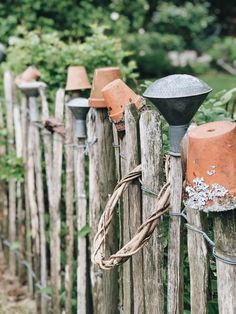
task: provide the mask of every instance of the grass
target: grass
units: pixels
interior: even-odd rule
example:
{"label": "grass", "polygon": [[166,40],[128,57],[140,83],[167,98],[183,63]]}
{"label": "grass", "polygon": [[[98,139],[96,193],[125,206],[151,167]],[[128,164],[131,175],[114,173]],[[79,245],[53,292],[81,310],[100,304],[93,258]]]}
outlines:
{"label": "grass", "polygon": [[214,94],[224,89],[228,90],[236,87],[236,78],[235,76],[220,72],[210,72],[199,76],[199,78],[206,82],[208,84],[213,88],[212,94]]}

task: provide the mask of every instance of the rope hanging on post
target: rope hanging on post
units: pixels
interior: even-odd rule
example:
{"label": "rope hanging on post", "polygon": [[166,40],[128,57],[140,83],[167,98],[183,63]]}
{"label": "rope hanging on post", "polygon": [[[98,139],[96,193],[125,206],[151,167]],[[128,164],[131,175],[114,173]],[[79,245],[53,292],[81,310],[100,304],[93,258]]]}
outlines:
{"label": "rope hanging on post", "polygon": [[111,197],[109,199],[99,222],[98,231],[94,239],[94,251],[92,257],[92,262],[97,265],[102,269],[108,270],[123,263],[140,250],[147,242],[151,237],[160,217],[166,212],[167,212],[170,204],[170,187],[169,164],[169,158],[167,158],[165,167],[166,173],[166,183],[158,194],[156,210],[138,229],[132,239],[117,252],[109,257],[105,257],[105,244],[110,225],[115,212],[116,205],[122,194],[132,182],[141,176],[141,165],[138,166],[123,178],[120,181],[116,186]]}

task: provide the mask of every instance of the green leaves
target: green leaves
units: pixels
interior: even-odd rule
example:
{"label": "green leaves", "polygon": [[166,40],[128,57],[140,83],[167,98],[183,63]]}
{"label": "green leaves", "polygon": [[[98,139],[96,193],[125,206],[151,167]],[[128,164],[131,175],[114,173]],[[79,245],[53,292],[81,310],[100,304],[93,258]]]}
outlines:
{"label": "green leaves", "polygon": [[131,61],[127,63],[123,62],[131,52],[123,50],[120,40],[116,38],[107,36],[105,33],[107,28],[94,25],[91,29],[92,35],[86,38],[83,43],[77,42],[73,42],[66,44],[60,37],[59,33],[55,32],[48,33],[44,33],[39,30],[28,32],[23,28],[20,29],[21,37],[11,37],[9,43],[10,45],[7,51],[7,59],[2,69],[10,69],[16,74],[22,73],[28,65],[33,65],[39,69],[41,73],[41,78],[48,86],[47,92],[50,93],[51,102],[54,103],[54,97],[56,89],[60,87],[64,87],[66,82],[67,68],[71,65],[85,65],[91,80],[95,68],[107,66],[119,66],[125,79],[134,79],[138,76],[135,72],[136,66],[135,62]]}
{"label": "green leaves", "polygon": [[79,236],[83,238],[84,237],[85,237],[90,233],[91,229],[91,228],[87,223],[86,225],[82,227],[79,231]]}
{"label": "green leaves", "polygon": [[17,181],[23,182],[24,178],[23,159],[16,156],[15,152],[12,153],[8,154],[7,154],[1,157],[0,160],[0,179],[3,180],[9,181],[9,179],[13,178]]}

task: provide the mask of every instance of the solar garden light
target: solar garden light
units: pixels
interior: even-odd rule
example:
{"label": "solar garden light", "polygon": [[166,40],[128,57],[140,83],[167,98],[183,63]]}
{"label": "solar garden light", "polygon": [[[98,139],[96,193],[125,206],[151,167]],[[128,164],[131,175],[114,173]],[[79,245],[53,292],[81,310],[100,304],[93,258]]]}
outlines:
{"label": "solar garden light", "polygon": [[180,142],[186,131],[192,118],[209,93],[212,89],[204,82],[197,78],[190,75],[180,74],[175,75],[171,75],[163,78],[156,81],[147,88],[143,95],[153,103],[169,124],[169,153],[173,156],[180,156]]}
{"label": "solar garden light", "polygon": [[183,174],[180,153],[180,143],[185,133],[192,118],[211,90],[207,84],[195,77],[183,74],[181,75],[171,75],[163,78],[156,81],[147,88],[143,95],[153,103],[164,117],[169,125],[169,138],[170,170],[170,220],[169,227],[168,278],[171,278],[168,283],[168,299],[172,301],[168,303],[168,313],[177,312],[177,306],[179,313],[183,311],[180,291],[183,289],[183,269],[182,258],[183,252],[181,248],[183,239],[182,234],[182,224],[180,218],[182,207]]}
{"label": "solar garden light", "polygon": [[86,116],[89,110],[88,99],[79,97],[79,92],[82,90],[91,88],[87,75],[86,70],[83,66],[72,66],[68,68],[67,82],[65,90],[72,92],[72,100],[67,103],[68,108],[70,109],[74,117],[75,135],[78,139],[84,139],[87,137],[86,132]]}
{"label": "solar garden light", "polygon": [[17,77],[15,81],[18,87],[26,96],[28,100],[29,105],[30,121],[33,122],[38,122],[39,120],[37,98],[39,94],[39,88],[42,87],[46,87],[46,84],[42,82],[38,81],[36,81],[40,76],[40,72],[35,68],[30,66],[19,76]]}

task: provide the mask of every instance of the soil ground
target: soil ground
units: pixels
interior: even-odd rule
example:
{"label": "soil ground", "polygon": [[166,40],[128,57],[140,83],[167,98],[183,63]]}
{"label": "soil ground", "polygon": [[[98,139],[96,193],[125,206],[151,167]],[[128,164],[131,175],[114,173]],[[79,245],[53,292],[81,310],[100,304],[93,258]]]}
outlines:
{"label": "soil ground", "polygon": [[3,252],[0,251],[0,314],[36,314],[36,306],[34,301],[30,298],[28,294],[27,287],[21,285],[17,277],[12,277],[9,273],[6,262],[4,257]]}

